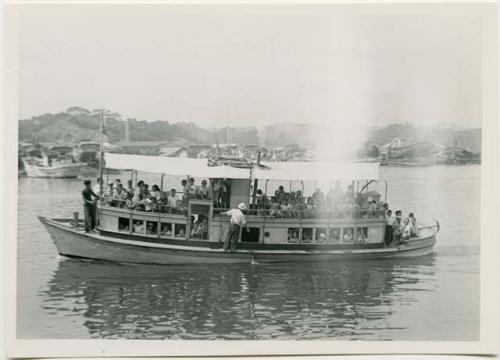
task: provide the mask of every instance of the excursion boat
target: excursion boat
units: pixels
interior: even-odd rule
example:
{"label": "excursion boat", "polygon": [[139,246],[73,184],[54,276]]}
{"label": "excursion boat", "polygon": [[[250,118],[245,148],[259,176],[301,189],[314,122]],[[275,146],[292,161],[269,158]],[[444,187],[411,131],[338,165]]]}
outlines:
{"label": "excursion boat", "polygon": [[[106,201],[100,201],[97,208],[98,227],[96,232],[85,233],[82,222],[76,212],[72,218],[53,219],[38,217],[51,236],[60,255],[74,257],[130,263],[159,264],[228,263],[255,263],[309,261],[332,261],[356,258],[360,259],[421,256],[431,253],[436,242],[436,236],[439,231],[439,222],[432,225],[419,225],[418,235],[400,243],[386,247],[384,240],[386,224],[383,210],[368,210],[363,207],[336,208],[332,211],[319,211],[312,214],[297,210],[292,217],[273,217],[268,210],[255,208],[257,187],[267,191],[268,182],[294,181],[301,183],[319,181],[340,181],[354,185],[351,189],[357,189],[358,199],[376,192],[368,190],[378,179],[379,164],[295,162],[258,163],[249,168],[209,164],[207,160],[104,153],[104,159],[107,168],[118,170],[133,170],[132,177],[139,172],[161,174],[161,184],[165,174],[213,180],[222,179],[229,184],[230,192],[226,203],[232,209],[242,202],[251,205],[245,213],[249,231],[242,229],[235,253],[221,252],[229,227],[229,217],[212,200],[190,199],[185,202],[182,210],[170,209],[147,211],[118,206],[112,206]],[[193,230],[202,220],[207,227],[201,235]],[[384,189],[387,196],[387,182]]]}

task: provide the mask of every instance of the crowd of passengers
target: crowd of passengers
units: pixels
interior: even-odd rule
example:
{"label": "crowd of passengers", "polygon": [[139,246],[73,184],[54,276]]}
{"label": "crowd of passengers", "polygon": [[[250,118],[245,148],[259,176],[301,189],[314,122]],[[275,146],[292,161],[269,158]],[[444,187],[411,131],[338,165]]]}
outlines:
{"label": "crowd of passengers", "polygon": [[377,200],[373,197],[362,194],[356,194],[352,185],[348,186],[346,191],[342,190],[340,182],[336,182],[334,187],[330,189],[326,196],[318,187],[311,196],[304,197],[301,190],[286,192],[283,185],[274,192],[274,196],[269,197],[259,189],[256,194],[254,209],[257,209],[257,213],[261,215],[266,215],[278,218],[305,218],[328,217],[334,214],[337,217],[372,217],[383,216],[384,212],[383,203]]}
{"label": "crowd of passengers", "polygon": [[[283,186],[279,186],[272,197],[267,195],[260,189],[257,190],[250,207],[250,213],[254,215],[269,216],[279,218],[305,218],[328,217],[334,214],[338,217],[374,217],[383,216],[385,210],[382,202],[378,201],[379,196],[368,196],[364,194],[356,194],[352,185],[349,185],[345,191],[341,188],[340,182],[336,182],[326,195],[318,187],[311,196],[304,197],[301,190],[286,192]],[[195,179],[191,177],[181,181],[182,192],[178,193],[174,188],[163,192],[157,184],[150,186],[140,179],[134,187],[132,180],[128,180],[126,187],[120,179],[116,179],[103,188],[103,197],[104,205],[150,212],[179,213],[187,213],[187,204],[189,199],[213,200],[215,208],[229,209],[229,201],[231,189],[231,182],[227,179],[211,179],[209,184],[208,180],[203,180],[197,185]],[[94,192],[98,193],[99,179],[97,179],[97,184]]]}
{"label": "crowd of passengers", "polygon": [[[103,192],[102,196],[104,205],[150,212],[186,213],[188,199],[218,199],[214,202],[216,207],[229,207],[229,182],[223,179],[214,181],[210,190],[207,180],[202,180],[200,185],[195,185],[195,178],[190,178],[181,180],[182,193],[178,193],[174,187],[168,191],[162,191],[159,186],[155,184],[151,186],[140,179],[134,187],[132,180],[128,180],[126,187],[120,179],[116,179],[103,188]],[[99,179],[97,179],[97,184],[94,192],[99,194]]]}

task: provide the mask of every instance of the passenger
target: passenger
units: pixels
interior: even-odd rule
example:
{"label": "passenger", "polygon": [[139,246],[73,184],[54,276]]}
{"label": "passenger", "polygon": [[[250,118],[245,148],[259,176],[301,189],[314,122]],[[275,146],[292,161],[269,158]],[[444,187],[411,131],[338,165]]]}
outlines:
{"label": "passenger", "polygon": [[281,212],[280,209],[280,205],[276,202],[271,202],[270,207],[269,215],[273,217],[280,218],[282,218],[283,217]]}
{"label": "passenger", "polygon": [[229,205],[230,199],[231,183],[229,179],[225,178],[224,178],[221,183],[220,191],[221,201],[221,206],[224,208],[229,208],[230,204]]}
{"label": "passenger", "polygon": [[128,198],[128,194],[121,183],[119,183],[113,193],[113,201],[117,204],[115,205],[121,208],[125,207],[126,203],[126,201]]}
{"label": "passenger", "polygon": [[357,228],[357,243],[363,246],[366,246],[366,235],[363,229],[364,228]]}
{"label": "passenger", "polygon": [[177,234],[176,233],[176,237],[183,238],[185,238],[186,234],[185,235],[185,230],[184,228],[180,228]]}
{"label": "passenger", "polygon": [[396,218],[395,216],[395,220],[393,223],[393,240],[397,245],[401,244],[402,236],[402,224],[403,226],[402,219],[402,214],[400,210],[395,211]]}
{"label": "passenger", "polygon": [[95,200],[100,198],[92,189],[91,182],[90,180],[85,180],[84,183],[85,188],[82,191],[82,196],[84,211],[84,216],[85,232],[88,233],[94,230],[96,225],[95,206]]}
{"label": "passenger", "polygon": [[134,221],[133,228],[133,232],[136,233],[144,233],[144,226],[143,221]]}
{"label": "passenger", "polygon": [[160,189],[157,185],[153,185],[150,193],[149,194],[150,198],[154,201],[152,202],[159,202],[161,198],[161,193]]}
{"label": "passenger", "polygon": [[402,222],[402,227],[401,225],[402,233],[402,237],[403,243],[407,242],[410,238],[411,234],[411,226],[409,218],[405,218]]}
{"label": "passenger", "polygon": [[289,235],[288,240],[290,242],[297,242],[299,241],[298,232],[296,231],[291,231],[291,235]]}
{"label": "passenger", "polygon": [[390,246],[393,240],[393,227],[395,219],[394,219],[392,215],[392,211],[390,209],[386,211],[385,218],[386,224],[385,233],[385,237],[384,242],[385,240],[385,246],[388,247]]}
{"label": "passenger", "polygon": [[410,236],[413,237],[418,237],[419,233],[416,219],[414,215],[415,214],[411,212],[409,213],[410,229]]}
{"label": "passenger", "polygon": [[319,187],[318,187],[312,195],[313,202],[317,209],[323,209],[325,198],[324,194]]}
{"label": "passenger", "polygon": [[352,242],[353,240],[353,229],[345,229],[344,232],[343,238],[343,242],[348,243]]}
{"label": "passenger", "polygon": [[189,190],[188,181],[185,179],[184,178],[181,182],[182,192],[183,190],[182,200],[183,204],[187,204],[189,196]]}
{"label": "passenger", "polygon": [[198,199],[202,199],[204,200],[209,199],[209,188],[207,185],[207,180],[203,179],[205,180],[202,180],[201,185],[196,187],[196,196]]}
{"label": "passenger", "polygon": [[235,252],[236,248],[239,237],[241,227],[245,226],[248,233],[249,231],[245,217],[242,211],[246,210],[246,206],[244,203],[240,203],[237,208],[231,209],[223,214],[231,216],[230,223],[230,227],[226,238],[224,243],[223,250],[225,252]]}
{"label": "passenger", "polygon": [[275,199],[278,204],[280,204],[286,200],[286,195],[288,194],[284,191],[284,187],[281,185],[275,193]]}
{"label": "passenger", "polygon": [[188,186],[187,190],[188,190],[189,199],[193,199],[196,198],[196,189],[197,191],[195,184],[195,179],[190,177],[188,181]]}
{"label": "passenger", "polygon": [[333,207],[331,208],[335,208],[339,206],[338,205],[342,200],[344,196],[344,194],[341,188],[341,186],[340,181],[335,181],[335,185],[333,189],[330,190],[329,194],[330,202]]}
{"label": "passenger", "polygon": [[314,201],[312,197],[308,197],[306,201],[305,212],[305,217],[309,218],[313,218],[316,217],[317,213],[317,209],[314,203]]}
{"label": "passenger", "polygon": [[122,179],[115,179],[113,187],[114,187],[115,190],[119,185],[122,185],[121,180]]}
{"label": "passenger", "polygon": [[148,222],[146,229],[146,234],[151,235],[156,235],[155,224],[151,222]]}
{"label": "passenger", "polygon": [[220,207],[220,193],[221,183],[220,179],[213,179],[211,182],[212,191],[213,193],[213,197],[214,207],[216,208]]}
{"label": "passenger", "polygon": [[203,217],[201,222],[200,227],[201,239],[206,240],[208,240],[209,232],[208,222],[208,218],[207,217]]}
{"label": "passenger", "polygon": [[128,180],[127,185],[126,191],[128,192],[129,198],[130,199],[132,199],[133,195],[134,195],[134,191],[133,184],[132,180]]}
{"label": "passenger", "polygon": [[134,194],[132,200],[134,204],[138,203],[142,200],[143,196],[143,191],[144,183],[142,180],[138,181],[138,182],[133,194]]}
{"label": "passenger", "polygon": [[170,191],[170,193],[168,199],[168,205],[170,212],[171,213],[175,213],[177,209],[179,200],[177,196],[176,191],[173,187]]}
{"label": "passenger", "polygon": [[157,208],[156,206],[157,211],[164,213],[167,212],[168,208],[168,192],[164,191],[161,191],[160,194],[160,198],[157,204]]}

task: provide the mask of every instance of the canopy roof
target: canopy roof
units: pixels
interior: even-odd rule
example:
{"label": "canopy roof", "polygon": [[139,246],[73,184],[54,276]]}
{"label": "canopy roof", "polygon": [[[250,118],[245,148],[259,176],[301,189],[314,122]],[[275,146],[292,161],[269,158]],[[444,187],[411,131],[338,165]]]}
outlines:
{"label": "canopy roof", "polygon": [[198,177],[213,178],[250,179],[250,170],[221,165],[219,166],[208,166],[208,159],[199,159],[168,157],[139,155],[104,153],[106,168],[120,170],[136,170],[141,172],[158,173],[162,173],[170,175],[177,175]]}
{"label": "canopy roof", "polygon": [[125,170],[135,170],[143,172],[210,178],[230,178],[237,179],[290,180],[295,181],[306,180],[378,180],[379,163],[343,163],[321,162],[262,162],[263,167],[256,166],[252,169],[235,167],[223,165],[217,166],[208,166],[208,159],[199,159],[153,156],[123,154],[105,153],[105,166],[110,169]]}
{"label": "canopy roof", "polygon": [[328,180],[378,180],[379,163],[345,163],[323,162],[262,162],[267,167],[255,167],[253,170],[253,178],[275,180],[316,180],[321,181]]}

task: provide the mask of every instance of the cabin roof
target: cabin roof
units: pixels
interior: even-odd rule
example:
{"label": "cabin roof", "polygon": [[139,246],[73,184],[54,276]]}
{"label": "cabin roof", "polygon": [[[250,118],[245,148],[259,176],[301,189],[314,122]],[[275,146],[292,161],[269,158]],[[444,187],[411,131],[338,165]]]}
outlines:
{"label": "cabin roof", "polygon": [[134,170],[151,173],[162,173],[172,175],[188,176],[211,178],[253,179],[275,180],[378,180],[379,163],[344,163],[322,162],[263,162],[261,166],[255,166],[251,169],[234,167],[225,165],[209,166],[207,159],[198,159],[125,154],[105,153],[105,163],[107,168],[121,170]]}

